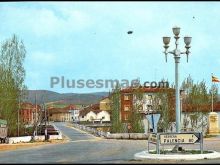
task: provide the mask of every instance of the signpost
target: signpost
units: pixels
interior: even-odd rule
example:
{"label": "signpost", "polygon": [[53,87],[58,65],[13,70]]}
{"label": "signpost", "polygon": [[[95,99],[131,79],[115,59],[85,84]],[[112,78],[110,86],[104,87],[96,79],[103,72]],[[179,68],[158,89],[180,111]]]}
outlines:
{"label": "signpost", "polygon": [[171,133],[167,134],[160,134],[160,144],[166,145],[167,144],[191,144],[198,143],[200,140],[200,135],[197,133]]}
{"label": "signpost", "polygon": [[156,145],[156,148],[157,154],[160,154],[160,145],[178,145],[183,144],[181,145],[188,144],[200,144],[200,150],[202,155],[203,151],[203,134],[199,132],[185,132],[183,133],[153,133],[149,134],[148,143],[148,153],[149,151],[149,143],[152,143]]}

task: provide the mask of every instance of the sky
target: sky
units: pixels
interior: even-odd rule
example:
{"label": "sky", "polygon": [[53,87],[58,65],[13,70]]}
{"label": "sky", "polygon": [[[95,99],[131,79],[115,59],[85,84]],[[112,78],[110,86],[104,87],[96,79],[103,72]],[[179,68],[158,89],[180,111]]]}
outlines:
{"label": "sky", "polygon": [[[130,80],[138,78],[143,82],[147,81],[151,82],[154,81],[159,82],[162,78],[166,79],[172,84],[175,80],[175,65],[173,55],[169,54],[167,64],[165,59],[162,36],[171,36],[171,41],[169,49],[171,51],[175,48],[172,27],[177,26],[181,28],[180,32],[179,47],[180,51],[185,51],[183,36],[192,36],[189,60],[188,64],[186,61],[186,55],[181,55],[179,66],[179,80],[180,84],[189,74],[195,82],[205,81],[209,88],[211,85],[211,72],[220,79],[220,9],[220,2],[107,2],[82,2],[0,2],[0,39],[1,43],[15,34],[23,41],[27,52],[24,64],[26,72],[25,83],[29,89],[33,90],[40,89],[49,90],[62,93],[84,93],[91,92],[110,91],[106,88],[68,88],[65,85],[63,89],[60,82],[51,89],[51,77],[58,77],[61,82],[61,76],[65,77],[63,82],[82,79],[86,81],[89,79],[98,80],[115,79],[120,80],[125,79]],[[129,35],[127,31],[134,31]]]}

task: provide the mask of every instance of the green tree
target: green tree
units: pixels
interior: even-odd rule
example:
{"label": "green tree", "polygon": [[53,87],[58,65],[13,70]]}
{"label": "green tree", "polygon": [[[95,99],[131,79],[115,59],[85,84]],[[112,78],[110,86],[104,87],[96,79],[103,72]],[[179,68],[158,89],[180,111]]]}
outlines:
{"label": "green tree", "polygon": [[142,111],[143,109],[143,89],[140,85],[139,87],[134,88],[133,93],[133,105],[130,116],[129,115],[129,120],[128,120],[131,126],[131,132],[136,133],[144,133],[144,126],[142,121],[142,117],[139,111]]}
{"label": "green tree", "polygon": [[[190,122],[191,126],[192,131],[193,130],[197,130],[201,127],[203,132],[205,129],[204,130],[205,126],[207,130],[207,113],[210,112],[211,106],[211,91],[208,91],[208,89],[206,85],[204,80],[200,82],[194,83],[190,75],[189,77],[182,82],[182,88],[185,92],[185,96],[183,100],[183,108],[184,114],[183,125],[185,129],[187,127]],[[218,90],[216,86],[213,86],[214,92],[214,96],[213,94],[215,102],[217,100],[217,96]]]}
{"label": "green tree", "polygon": [[110,99],[111,103],[110,106],[112,114],[111,117],[112,124],[111,131],[113,133],[121,133],[125,130],[123,130],[123,126],[120,120],[120,98],[121,96],[120,91],[121,89],[119,84],[117,84],[115,88],[110,95]]}
{"label": "green tree", "polygon": [[153,109],[160,113],[160,119],[158,123],[158,128],[159,132],[166,132],[170,129],[172,124],[175,120],[175,110],[174,105],[175,107],[174,100],[174,89],[170,88],[161,88],[160,87],[159,92],[156,93],[153,99]]}
{"label": "green tree", "polygon": [[14,136],[17,134],[17,130],[19,102],[21,102],[23,98],[23,94],[24,93],[20,92],[26,88],[24,84],[25,72],[25,68],[24,70],[23,63],[25,58],[26,52],[23,42],[19,40],[17,36],[13,34],[12,38],[8,39],[2,43],[1,47],[0,56],[0,71],[1,75],[0,80],[0,113],[0,117],[6,119],[8,123],[9,130],[8,131],[9,136]]}

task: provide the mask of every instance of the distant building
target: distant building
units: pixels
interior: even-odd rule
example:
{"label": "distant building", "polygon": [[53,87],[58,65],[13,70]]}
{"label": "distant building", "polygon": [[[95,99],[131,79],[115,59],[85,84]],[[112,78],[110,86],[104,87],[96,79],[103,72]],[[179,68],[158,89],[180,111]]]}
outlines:
{"label": "distant building", "polygon": [[78,105],[74,105],[72,104],[68,106],[69,110],[71,114],[71,118],[73,122],[79,122],[79,113],[82,108],[82,106]]}
{"label": "distant building", "polygon": [[19,111],[19,121],[24,123],[26,125],[32,125],[37,122],[40,122],[41,107],[40,105],[36,105],[31,103],[26,102],[21,104],[21,107]]}
{"label": "distant building", "polygon": [[107,97],[106,97],[102,99],[99,104],[100,104],[100,110],[106,111],[110,110],[110,99]]}
{"label": "distant building", "polygon": [[100,104],[93,104],[91,105],[86,107],[80,111],[79,116],[79,121],[82,122],[86,122],[84,121],[91,122],[110,122],[110,112],[107,111],[109,110],[100,110]]}
{"label": "distant building", "polygon": [[49,121],[64,122],[68,121],[72,121],[71,111],[69,110],[72,109],[68,106],[64,107],[60,107],[62,108],[56,107],[51,107],[47,108],[47,112],[49,119]]}
{"label": "distant building", "polygon": [[[120,120],[123,122],[127,122],[131,114],[131,113],[134,109],[135,105],[138,105],[139,109],[137,111],[143,115],[148,114],[154,113],[158,111],[158,109],[154,108],[157,106],[154,106],[155,97],[156,93],[163,91],[159,88],[152,88],[146,87],[140,88],[140,94],[142,94],[142,99],[137,99],[137,97],[135,93],[135,89],[130,87],[130,88],[121,89],[120,94],[121,94],[120,101],[121,106],[120,113]],[[160,100],[158,100],[157,105],[161,105]],[[173,100],[172,100],[173,102],[175,101]]]}

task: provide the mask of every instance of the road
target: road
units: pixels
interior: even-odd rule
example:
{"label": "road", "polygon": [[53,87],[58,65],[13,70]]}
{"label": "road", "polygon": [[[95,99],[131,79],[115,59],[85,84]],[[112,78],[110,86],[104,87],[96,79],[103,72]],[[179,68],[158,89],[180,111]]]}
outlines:
{"label": "road", "polygon": [[[62,144],[48,144],[41,146],[36,146],[32,148],[19,149],[12,151],[0,151],[0,163],[88,163],[92,164],[103,163],[140,163],[216,163],[220,162],[220,160],[210,160],[188,161],[181,162],[171,161],[166,161],[162,162],[160,161],[150,160],[140,161],[134,160],[134,154],[141,151],[146,150],[147,146],[147,140],[119,140],[99,138],[81,131],[73,128],[67,127],[65,123],[56,123],[56,126],[62,131],[64,135],[68,136],[69,142]],[[205,148],[210,147],[215,150],[220,151],[220,145],[219,141],[213,141],[209,140],[205,142]],[[151,148],[155,147],[152,144]]]}

